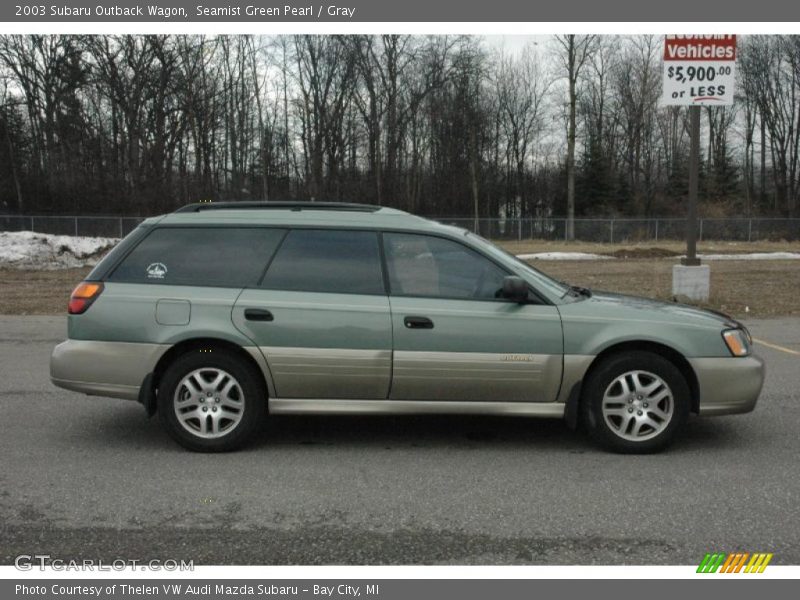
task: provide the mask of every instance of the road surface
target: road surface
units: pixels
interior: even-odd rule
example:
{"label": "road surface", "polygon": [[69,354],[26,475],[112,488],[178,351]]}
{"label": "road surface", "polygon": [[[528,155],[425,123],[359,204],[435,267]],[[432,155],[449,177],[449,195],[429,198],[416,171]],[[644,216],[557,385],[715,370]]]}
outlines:
{"label": "road surface", "polygon": [[686,432],[670,451],[654,456],[619,456],[596,450],[582,434],[569,431],[561,421],[476,417],[274,417],[255,446],[234,454],[197,455],[178,448],[136,402],[82,396],[52,387],[47,376],[50,350],[66,335],[64,317],[0,317],[0,457],[0,564],[11,564],[18,554],[46,553],[58,559],[185,559],[200,564],[466,564],[697,564],[707,551],[774,552],[773,564],[800,564],[800,355],[786,351],[800,351],[800,318],[749,322],[755,337],[771,344],[756,346],[769,365],[765,389],[754,414],[690,420]]}

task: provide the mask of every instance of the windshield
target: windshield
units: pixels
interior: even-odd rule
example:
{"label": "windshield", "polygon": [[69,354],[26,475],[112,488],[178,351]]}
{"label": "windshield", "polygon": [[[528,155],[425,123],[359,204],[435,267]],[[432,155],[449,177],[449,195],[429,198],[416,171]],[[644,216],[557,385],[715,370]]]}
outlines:
{"label": "windshield", "polygon": [[528,263],[509,252],[476,234],[470,232],[466,232],[467,236],[488,253],[493,255],[511,259],[517,265],[535,278],[535,285],[541,289],[557,297],[561,297],[569,291],[569,286],[549,276],[535,268]]}

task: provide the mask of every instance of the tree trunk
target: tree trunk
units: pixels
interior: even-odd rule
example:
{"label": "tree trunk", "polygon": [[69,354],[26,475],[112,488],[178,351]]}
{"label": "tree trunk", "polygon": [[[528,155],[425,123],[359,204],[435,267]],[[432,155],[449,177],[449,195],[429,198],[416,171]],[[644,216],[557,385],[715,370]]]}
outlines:
{"label": "tree trunk", "polygon": [[569,116],[567,142],[567,157],[566,161],[567,181],[567,213],[566,236],[569,241],[575,240],[575,156],[576,134],[576,101],[575,58],[574,35],[570,39],[569,58]]}
{"label": "tree trunk", "polygon": [[760,116],[760,142],[761,146],[760,163],[760,204],[763,208],[766,204],[766,125],[762,113]]}

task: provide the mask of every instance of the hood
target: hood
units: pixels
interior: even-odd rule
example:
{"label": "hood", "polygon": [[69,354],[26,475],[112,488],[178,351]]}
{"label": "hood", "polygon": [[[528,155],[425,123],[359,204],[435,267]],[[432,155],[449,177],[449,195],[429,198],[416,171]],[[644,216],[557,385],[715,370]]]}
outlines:
{"label": "hood", "polygon": [[621,294],[592,290],[592,296],[584,301],[597,308],[601,305],[616,312],[617,310],[632,316],[631,311],[641,311],[651,313],[650,318],[661,320],[688,321],[709,326],[718,326],[722,328],[742,328],[741,324],[730,316],[718,311],[710,310],[679,303],[668,302]]}

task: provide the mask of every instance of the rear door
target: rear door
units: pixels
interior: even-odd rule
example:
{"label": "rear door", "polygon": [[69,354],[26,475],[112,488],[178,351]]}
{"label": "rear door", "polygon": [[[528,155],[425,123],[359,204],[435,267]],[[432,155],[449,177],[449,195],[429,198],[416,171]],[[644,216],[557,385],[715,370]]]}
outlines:
{"label": "rear door", "polygon": [[259,287],[244,290],[234,306],[233,320],[237,328],[255,341],[267,359],[278,397],[283,398],[336,399],[387,399],[390,381],[392,341],[392,329],[389,304],[384,285],[377,232],[363,230],[291,229],[286,236],[271,262]]}
{"label": "rear door", "polygon": [[383,238],[390,292],[394,338],[393,374],[390,398],[397,400],[448,400],[553,402],[556,398],[561,380],[563,343],[560,318],[556,307],[542,304],[519,304],[496,297],[507,272],[495,262],[460,242],[436,236],[404,233],[384,233]]}

